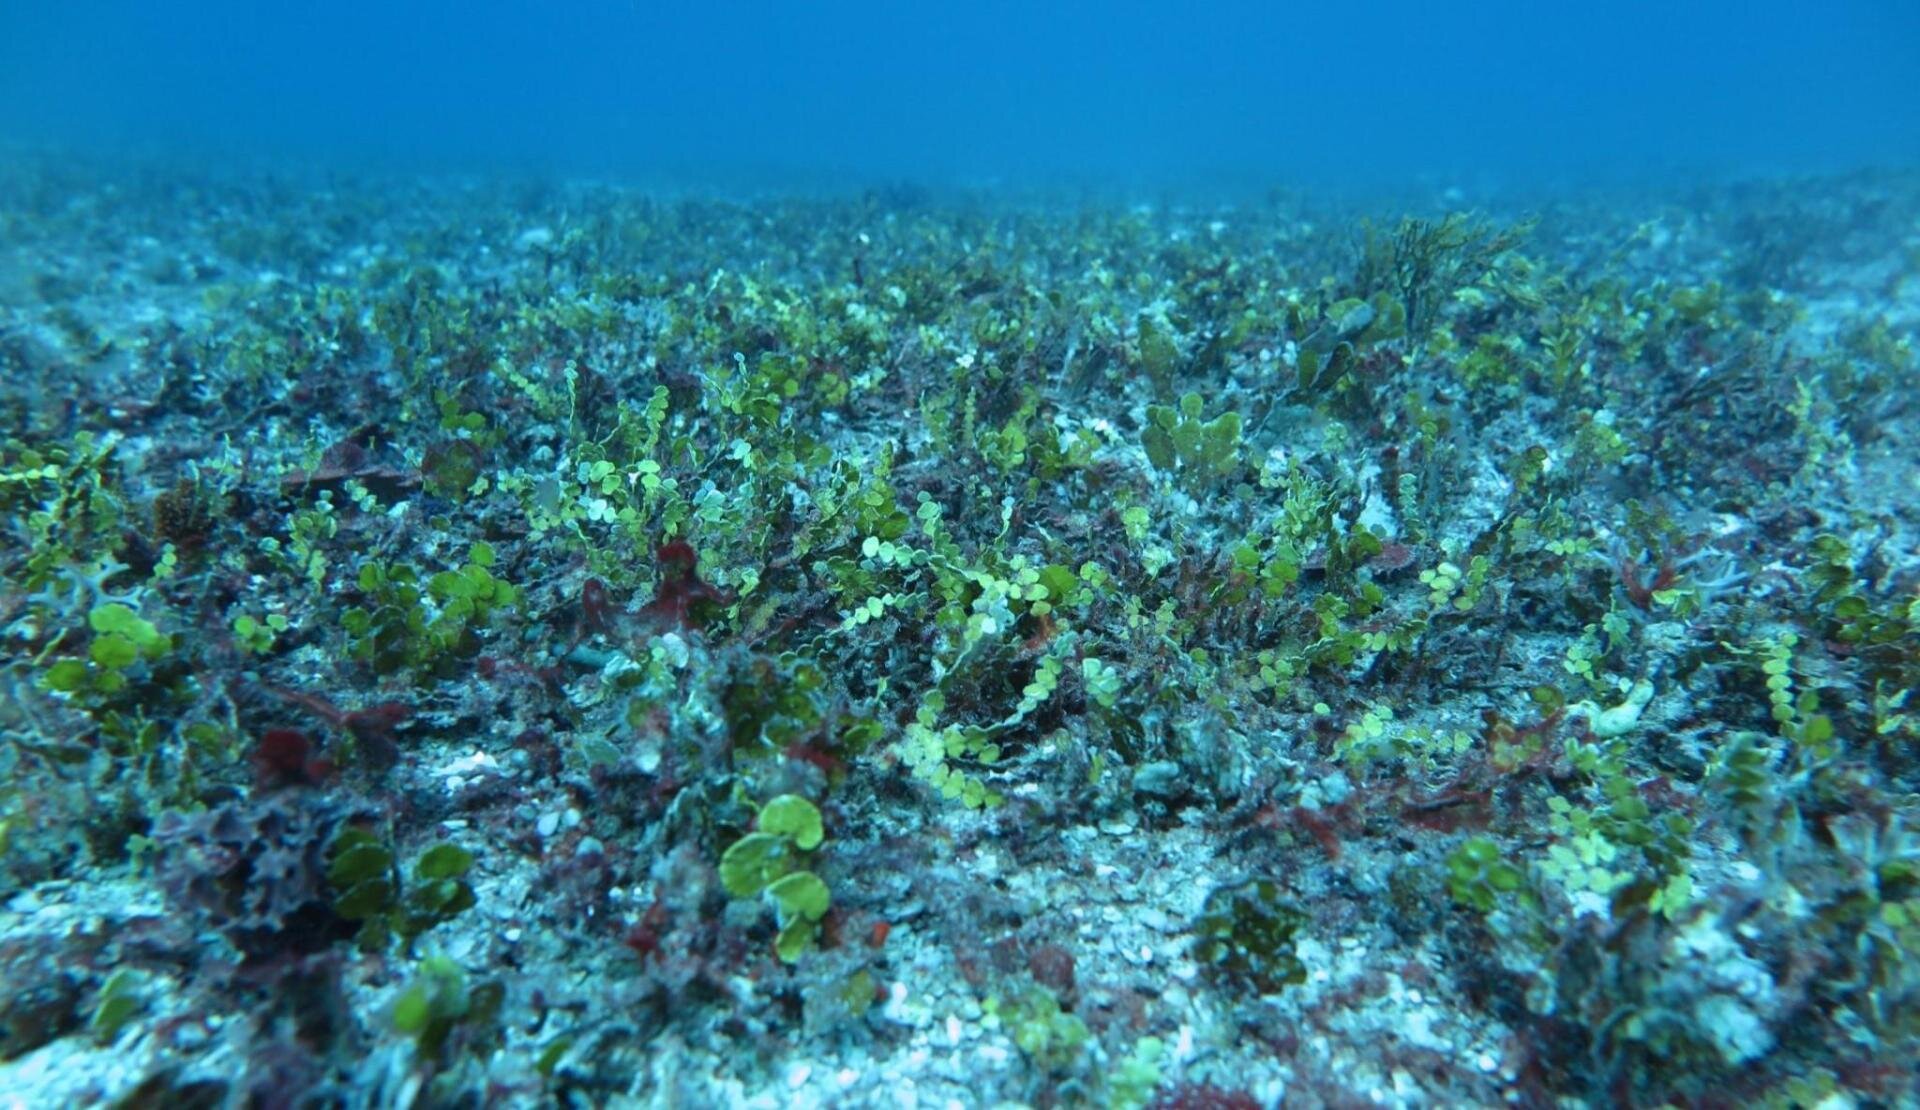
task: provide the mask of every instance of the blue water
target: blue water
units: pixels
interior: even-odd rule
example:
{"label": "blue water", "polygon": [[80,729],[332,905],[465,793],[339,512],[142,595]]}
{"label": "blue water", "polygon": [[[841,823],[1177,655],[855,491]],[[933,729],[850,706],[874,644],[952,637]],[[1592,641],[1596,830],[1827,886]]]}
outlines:
{"label": "blue water", "polygon": [[224,0],[178,3],[9,1],[0,6],[0,141],[40,146],[344,163],[622,175],[758,175],[832,181],[1188,183],[1273,180],[1337,185],[1424,179],[1514,182],[1705,173],[1828,171],[1920,161],[1920,4],[1891,0],[1824,3],[1216,3],[1203,5],[985,2],[938,6],[899,3],[347,2],[301,5]]}

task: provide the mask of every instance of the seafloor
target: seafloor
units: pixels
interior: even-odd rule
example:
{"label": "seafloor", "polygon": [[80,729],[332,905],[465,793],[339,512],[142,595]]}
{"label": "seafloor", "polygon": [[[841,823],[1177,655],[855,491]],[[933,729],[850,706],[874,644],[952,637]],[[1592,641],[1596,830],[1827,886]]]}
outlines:
{"label": "seafloor", "polygon": [[1289,192],[1204,204],[887,189],[841,196],[722,195],[589,185],[204,172],[15,156],[0,171],[0,660],[0,1106],[223,1106],[1818,1106],[1913,1106],[1920,1039],[1920,383],[1920,176],[1892,173],[1535,196],[1357,201]]}

